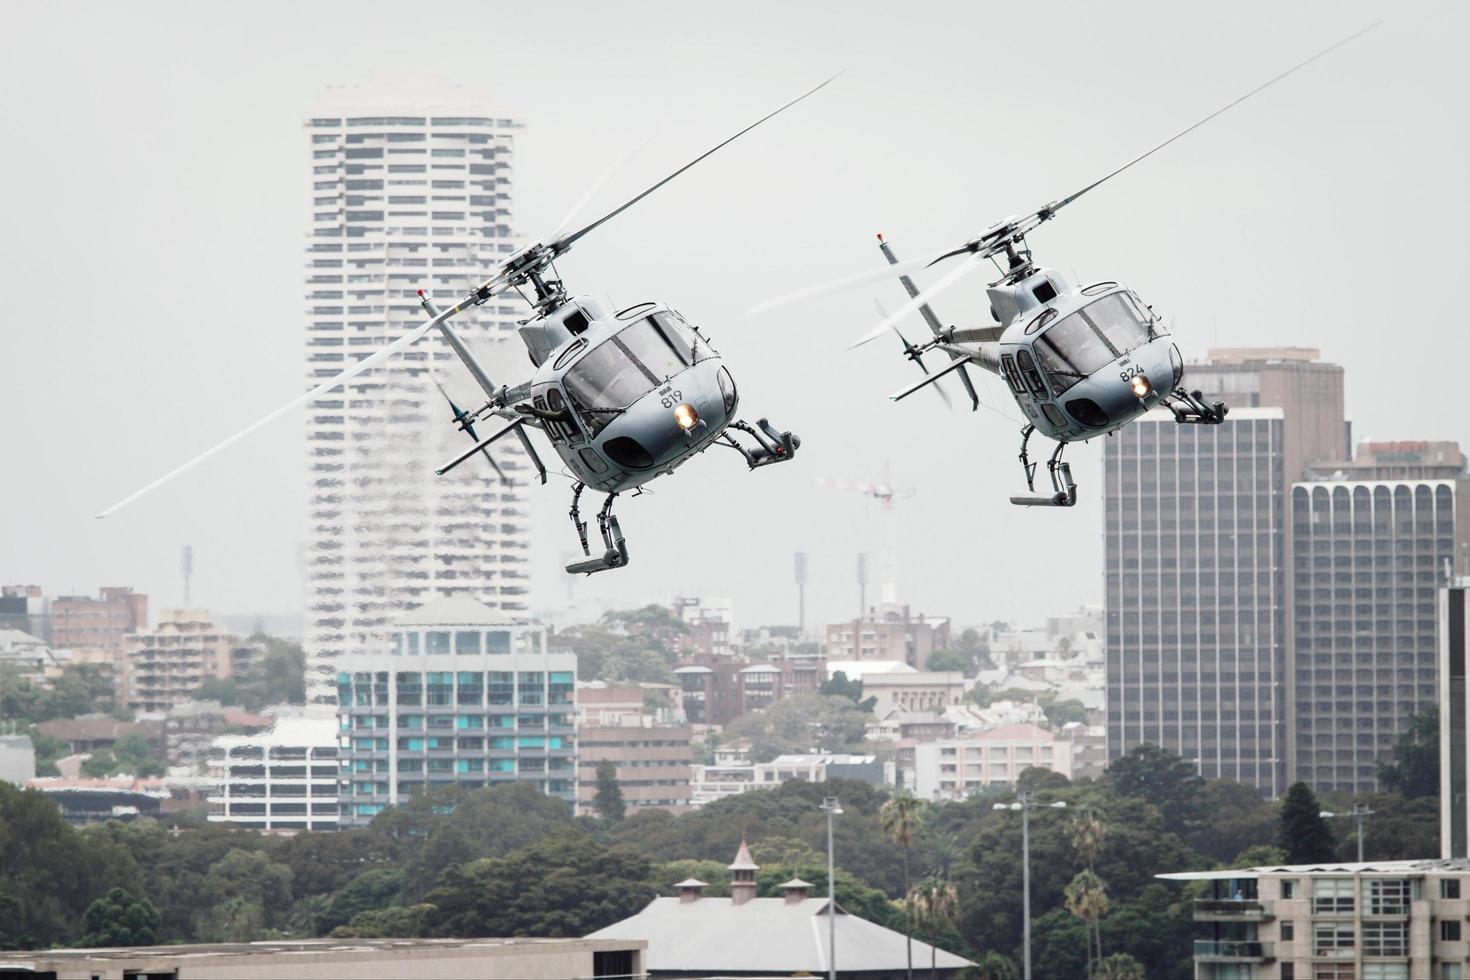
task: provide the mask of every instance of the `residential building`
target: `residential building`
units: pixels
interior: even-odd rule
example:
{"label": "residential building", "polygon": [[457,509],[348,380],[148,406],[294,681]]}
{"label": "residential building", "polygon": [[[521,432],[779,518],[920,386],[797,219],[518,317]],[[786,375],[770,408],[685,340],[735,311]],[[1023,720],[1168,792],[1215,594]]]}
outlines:
{"label": "residential building", "polygon": [[1284,604],[1285,534],[1285,417],[1281,408],[1233,407],[1223,425],[1178,425],[1168,411],[1152,411],[1104,441],[1104,525],[1108,752],[1113,759],[1144,743],[1154,743],[1191,761],[1206,778],[1227,778],[1250,784],[1273,796],[1285,789],[1286,611]]}
{"label": "residential building", "polygon": [[[465,465],[442,477],[433,470],[465,445],[429,372],[437,368],[452,388],[465,377],[450,347],[438,336],[425,338],[381,369],[370,370],[310,406],[306,414],[309,531],[305,554],[308,596],[309,699],[330,704],[340,656],[370,648],[402,613],[446,595],[472,597],[509,620],[525,614],[529,584],[528,462],[514,441],[495,447],[496,460],[512,482],[502,484],[484,463]],[[465,295],[516,249],[511,226],[512,153],[518,121],[446,106],[341,105],[308,118],[312,220],[305,256],[305,379],[311,386],[418,326],[426,317],[415,291],[421,287],[441,301]],[[525,308],[514,297],[503,297],[457,315],[454,328],[471,346],[511,332]]]}
{"label": "residential building", "polygon": [[724,658],[731,654],[730,635],[732,616],[732,604],[728,598],[675,597],[672,606],[673,613],[688,627],[688,632],[679,638],[679,648],[682,656]]}
{"label": "residential building", "polygon": [[929,656],[935,650],[947,649],[950,645],[950,621],[946,618],[912,614],[906,605],[868,614],[860,619],[827,625],[826,634],[826,652],[829,660],[896,660],[922,671],[926,668]]}
{"label": "residential building", "polygon": [[939,713],[949,706],[962,704],[969,686],[963,672],[921,672],[911,673],[888,673],[870,674],[863,677],[863,698],[877,698],[873,713],[881,718],[894,708],[913,713]]}
{"label": "residential building", "polygon": [[97,949],[60,949],[6,954],[5,963],[21,975],[71,980],[95,978],[189,978],[193,980],[339,980],[441,980],[448,977],[475,977],[484,980],[518,980],[561,977],[622,978],[643,976],[647,944],[625,940],[521,937],[454,939],[321,939]]}
{"label": "residential building", "polygon": [[616,778],[629,813],[645,808],[682,812],[690,808],[690,786],[693,754],[691,745],[692,729],[687,726],[663,727],[641,724],[641,716],[635,724],[583,726],[577,732],[578,766],[577,804],[579,812],[589,812],[597,790],[597,769],[600,762],[609,761],[614,765]]}
{"label": "residential building", "polygon": [[195,691],[208,679],[228,679],[243,677],[260,651],[258,646],[244,642],[217,627],[208,611],[197,609],[166,609],[161,612],[158,625],[152,630],[127,635],[121,660],[123,668],[120,701],[134,712],[162,712],[192,699]]}
{"label": "residential building", "polygon": [[1392,441],[1359,443],[1351,460],[1326,460],[1309,464],[1306,476],[1307,480],[1350,481],[1428,481],[1457,479],[1466,475],[1467,459],[1456,441]]}
{"label": "residential building", "polygon": [[645,712],[644,689],[636,684],[610,684],[593,680],[592,682],[579,682],[577,690],[577,722],[579,728],[632,725],[639,726],[643,724]]}
{"label": "residential building", "polygon": [[721,755],[717,751],[717,763],[713,765],[693,765],[691,779],[691,805],[697,809],[715,800],[755,790],[775,788],[788,781],[825,782],[831,779],[859,780],[874,785],[882,785],[886,781],[884,765],[875,755],[828,753],[785,754],[765,763],[750,763],[748,759]]}
{"label": "residential building", "polygon": [[821,685],[819,681],[813,684],[812,669],[807,661],[796,661],[779,665],[768,663],[753,664],[730,656],[721,657],[699,655],[680,661],[673,673],[681,688],[683,709],[688,723],[698,726],[722,726],[753,711],[767,707],[788,694],[788,683],[800,690],[810,691]]}
{"label": "residential building", "polygon": [[51,642],[56,648],[75,651],[85,662],[111,663],[122,654],[129,635],[146,632],[149,624],[147,596],[124,587],[102,587],[97,597],[79,596],[60,596],[50,601],[50,620]]}
{"label": "residential building", "polygon": [[423,790],[454,784],[475,788],[511,781],[527,782],[573,806],[576,800],[576,655],[547,652],[545,631],[538,626],[508,621],[502,613],[460,594],[403,615],[379,649],[338,658],[339,735],[343,765],[342,825],[363,826],[385,808]]}
{"label": "residential building", "polygon": [[15,585],[11,586],[0,586],[0,630],[15,630],[35,636],[47,643],[51,642],[50,631],[49,602],[38,585]]}
{"label": "residential building", "polygon": [[1470,694],[1466,681],[1470,659],[1467,655],[1466,627],[1470,606],[1470,576],[1459,576],[1440,587],[1437,613],[1438,627],[1439,705],[1441,857],[1470,859]]}
{"label": "residential building", "polygon": [[262,831],[283,832],[336,830],[340,824],[341,772],[337,721],[329,710],[314,706],[306,710],[280,716],[269,730],[245,735],[225,735],[214,738],[210,766],[215,787],[208,797],[209,821]]}
{"label": "residential building", "polygon": [[[911,946],[903,934],[865,920],[837,906],[835,922],[829,918],[835,903],[811,895],[813,884],[794,878],[779,886],[783,897],[757,898],[756,873],[759,869],[743,840],[731,867],[731,897],[705,897],[703,891],[707,883],[691,878],[677,884],[678,896],[657,897],[639,913],[591,934],[588,938],[647,942],[646,976],[653,978],[835,976],[844,980],[872,980],[903,976],[911,954],[914,967],[947,980],[955,980],[974,963],[913,938]],[[835,946],[836,960],[828,960]]]}
{"label": "residential building", "polygon": [[26,735],[0,735],[0,780],[20,787],[36,777],[36,767],[34,746],[30,737]]}
{"label": "residential building", "polygon": [[15,676],[36,685],[46,685],[49,679],[59,670],[60,662],[45,642],[36,636],[13,629],[0,629],[0,666],[8,670]]}
{"label": "residential building", "polygon": [[[200,701],[190,700],[174,706],[167,711],[162,722],[164,757],[168,765],[187,765],[192,769],[197,769],[200,763],[208,758],[214,739],[225,734],[251,734],[271,729],[273,718],[263,715],[257,715],[238,707],[226,707],[215,701]],[[331,744],[336,745],[334,737]]]}
{"label": "residential building", "polygon": [[67,743],[69,754],[85,754],[112,749],[119,737],[132,732],[141,733],[156,748],[162,747],[162,726],[157,720],[121,721],[107,714],[95,713],[71,718],[54,719],[40,723],[35,727],[42,735]]}
{"label": "residential building", "polygon": [[964,738],[922,743],[914,745],[914,768],[912,788],[916,796],[928,800],[960,800],[991,787],[1013,785],[1020,773],[1029,768],[1046,769],[1070,778],[1073,774],[1072,742],[1034,725],[1017,724],[1005,726]]}
{"label": "residential building", "polygon": [[1206,895],[1193,901],[1193,915],[1198,931],[1194,946],[1195,977],[1204,980],[1463,980],[1470,957],[1470,862],[1463,860],[1411,860],[1350,864],[1331,863],[1161,874],[1162,879],[1205,883]]}
{"label": "residential building", "polygon": [[1061,726],[1060,738],[1071,744],[1072,766],[1071,779],[1101,779],[1108,764],[1106,737],[1107,730],[1105,725],[1070,722]]}
{"label": "residential building", "polygon": [[[1437,627],[1439,590],[1447,572],[1470,575],[1470,479],[1429,477],[1420,479],[1332,479],[1294,484],[1291,499],[1293,550],[1295,697],[1294,713],[1296,777],[1317,789],[1361,793],[1377,791],[1376,763],[1391,756],[1394,740],[1406,731],[1412,713],[1437,701],[1439,670]],[[1377,456],[1383,469],[1393,470],[1384,457],[1402,461],[1415,453],[1387,453],[1365,448],[1359,456]],[[1438,455],[1464,462],[1457,446],[1441,443]],[[1358,467],[1357,473],[1373,474],[1372,468]]]}

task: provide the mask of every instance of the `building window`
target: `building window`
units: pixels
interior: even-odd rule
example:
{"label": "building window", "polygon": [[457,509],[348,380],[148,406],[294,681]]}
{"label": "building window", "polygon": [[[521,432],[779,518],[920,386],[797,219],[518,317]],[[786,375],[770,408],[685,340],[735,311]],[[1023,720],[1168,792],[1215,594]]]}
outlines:
{"label": "building window", "polygon": [[1280,976],[1281,980],[1295,980],[1294,967],[1294,963],[1288,961],[1282,963],[1280,969]]}
{"label": "building window", "polygon": [[431,631],[426,634],[426,653],[430,655],[450,653],[450,633],[446,631]]}
{"label": "building window", "polygon": [[1296,881],[1293,879],[1283,879],[1280,884],[1280,892],[1282,900],[1289,900],[1294,898]]}
{"label": "building window", "polygon": [[1443,899],[1459,899],[1461,894],[1460,887],[1460,880],[1457,878],[1442,878],[1440,881],[1440,897]]}
{"label": "building window", "polygon": [[1279,937],[1282,942],[1294,941],[1294,922],[1289,920],[1283,920],[1280,924],[1280,930]]}
{"label": "building window", "polygon": [[1364,900],[1364,913],[1368,915],[1407,915],[1409,911],[1410,895],[1410,882],[1406,879],[1370,879],[1363,882]]}
{"label": "building window", "polygon": [[1461,939],[1461,923],[1457,920],[1445,920],[1440,922],[1440,940],[1446,942],[1459,942]]}
{"label": "building window", "polygon": [[1457,963],[1442,963],[1440,973],[1440,980],[1463,980],[1463,971],[1461,965]]}
{"label": "building window", "polygon": [[1355,944],[1354,930],[1351,924],[1319,923],[1314,926],[1313,945],[1313,955],[1319,957],[1352,957]]}
{"label": "building window", "polygon": [[1313,913],[1318,915],[1351,914],[1354,910],[1355,901],[1354,896],[1355,892],[1353,878],[1323,878],[1313,881]]}
{"label": "building window", "polygon": [[1403,957],[1408,956],[1408,923],[1404,921],[1365,921],[1362,925],[1362,943],[1364,956]]}
{"label": "building window", "polygon": [[1362,980],[1409,980],[1408,963],[1364,963],[1361,974]]}
{"label": "building window", "polygon": [[476,631],[460,631],[455,633],[455,653],[459,655],[477,654],[481,652],[480,640],[482,635]]}

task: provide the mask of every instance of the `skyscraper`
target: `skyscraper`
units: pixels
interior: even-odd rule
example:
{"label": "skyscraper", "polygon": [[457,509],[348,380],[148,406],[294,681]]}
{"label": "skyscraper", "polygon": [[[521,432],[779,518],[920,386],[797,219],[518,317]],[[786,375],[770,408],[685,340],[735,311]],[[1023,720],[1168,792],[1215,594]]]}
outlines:
{"label": "skyscraper", "polygon": [[[307,409],[309,527],[307,549],[309,697],[328,702],[335,696],[335,659],[382,636],[396,616],[431,599],[462,594],[512,616],[527,609],[529,526],[524,462],[518,447],[497,448],[497,460],[515,485],[502,485],[484,464],[463,466],[446,478],[433,475],[435,464],[463,449],[464,438],[449,422],[451,412],[433,385],[460,372],[443,340],[434,334]],[[305,353],[308,383],[316,384],[423,322],[416,289],[456,299],[482,280],[515,247],[511,240],[511,165],[516,120],[421,107],[321,113],[306,121],[311,143],[313,222],[306,255],[307,323]],[[472,343],[512,330],[517,308],[506,299],[461,314],[455,326]]]}
{"label": "skyscraper", "polygon": [[1411,713],[1434,703],[1438,694],[1437,601],[1447,573],[1470,573],[1470,529],[1463,514],[1470,485],[1464,478],[1464,457],[1452,443],[1370,443],[1360,446],[1355,461],[1314,466],[1319,482],[1298,482],[1292,490],[1295,686],[1294,736],[1297,778],[1321,791],[1370,792],[1377,789],[1376,762],[1390,755],[1395,738],[1406,730]]}
{"label": "skyscraper", "polygon": [[1141,743],[1154,743],[1195,763],[1206,777],[1237,779],[1275,795],[1281,788],[1284,755],[1281,705],[1286,623],[1282,606],[1283,528],[1282,481],[1284,418],[1280,408],[1233,408],[1223,425],[1179,426],[1168,412],[1151,412],[1105,442],[1105,595],[1107,626],[1107,717],[1109,754],[1114,759]]}
{"label": "skyscraper", "polygon": [[1141,742],[1152,742],[1194,761],[1205,776],[1238,779],[1274,796],[1282,790],[1295,765],[1292,756],[1292,591],[1286,587],[1292,544],[1286,506],[1290,489],[1314,460],[1346,458],[1343,369],[1317,360],[1318,351],[1299,348],[1211,350],[1209,361],[1188,366],[1184,384],[1232,407],[1225,424],[1217,427],[1178,426],[1167,413],[1152,413],[1106,442],[1104,454],[1109,757],[1116,758]]}

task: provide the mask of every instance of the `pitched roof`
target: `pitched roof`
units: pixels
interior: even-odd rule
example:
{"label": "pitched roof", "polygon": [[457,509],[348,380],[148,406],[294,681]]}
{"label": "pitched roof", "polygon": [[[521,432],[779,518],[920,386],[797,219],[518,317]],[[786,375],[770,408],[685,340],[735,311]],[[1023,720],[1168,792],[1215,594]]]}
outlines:
{"label": "pitched roof", "polygon": [[[754,898],[736,906],[729,898],[706,898],[682,903],[675,897],[659,897],[635,915],[589,935],[592,939],[647,940],[649,945],[645,967],[648,971],[675,971],[716,974],[755,973],[824,975],[828,970],[828,901],[822,897],[790,902],[783,898]],[[835,923],[838,970],[903,971],[907,962],[904,935],[846,912],[839,907]],[[935,967],[948,970],[972,966],[972,962],[936,948]],[[913,940],[913,962],[928,965],[931,947],[917,938]]]}
{"label": "pitched roof", "polygon": [[742,837],[742,840],[733,863],[728,866],[729,870],[758,870],[759,866],[753,860],[746,841]]}
{"label": "pitched roof", "polygon": [[464,595],[455,595],[430,602],[401,616],[395,624],[399,626],[502,626],[510,625],[508,616],[493,610],[476,600]]}

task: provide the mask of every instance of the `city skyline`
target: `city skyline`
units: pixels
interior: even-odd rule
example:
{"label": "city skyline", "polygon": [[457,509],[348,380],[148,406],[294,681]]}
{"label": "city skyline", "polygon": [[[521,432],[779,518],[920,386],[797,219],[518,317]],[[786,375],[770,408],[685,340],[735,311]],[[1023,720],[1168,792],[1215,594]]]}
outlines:
{"label": "city skyline", "polygon": [[[1058,590],[1083,602],[1101,597],[1101,465],[1096,446],[1072,455],[1082,495],[1076,514],[1015,514],[1004,501],[1016,488],[1013,427],[991,412],[947,414],[917,398],[893,407],[885,395],[909,380],[890,355],[834,353],[902,294],[880,287],[755,320],[740,317],[757,300],[878,262],[870,233],[885,229],[902,257],[970,234],[1004,214],[1065,189],[1300,57],[1304,38],[1330,40],[1372,18],[1367,4],[1319,16],[1261,6],[1205,22],[1147,5],[1105,16],[1076,6],[1050,43],[1059,57],[1038,73],[1024,45],[987,49],[1000,77],[1026,78],[1030,99],[978,96],[963,85],[973,36],[1026,36],[1024,17],[1008,11],[948,12],[961,26],[916,54],[876,7],[857,11],[828,39],[825,17],[786,10],[778,38],[739,23],[715,45],[700,14],[671,17],[664,75],[616,44],[633,26],[589,8],[558,40],[567,69],[530,83],[528,66],[551,53],[524,25],[506,24],[499,56],[465,69],[379,70],[400,43],[378,7],[341,26],[356,43],[317,51],[331,12],[309,12],[289,31],[281,7],[237,28],[293,37],[271,75],[253,75],[231,44],[207,60],[163,31],[130,49],[159,67],[129,76],[127,91],[153,112],[118,112],[117,93],[29,82],[35,55],[19,49],[9,63],[12,116],[36,136],[36,156],[6,159],[3,176],[44,190],[16,203],[17,229],[0,260],[11,295],[66,296],[83,279],[94,287],[74,308],[43,304],[17,332],[4,376],[4,408],[48,423],[16,432],[20,458],[40,458],[56,429],[99,434],[87,450],[5,489],[5,581],[36,580],[50,592],[90,592],[102,582],[127,582],[173,606],[179,546],[196,546],[195,601],[228,612],[284,612],[302,605],[299,438],[284,421],[113,524],[90,521],[98,507],[289,396],[299,383],[299,246],[309,206],[297,179],[302,119],[329,86],[493,93],[495,112],[526,119],[518,230],[550,228],[605,166],[657,129],[660,136],[608,183],[610,201],[835,67],[854,66],[796,125],[776,124],[625,216],[606,245],[590,243],[567,260],[580,282],[625,298],[668,297],[713,335],[749,397],[804,436],[803,461],[757,480],[701,466],[631,507],[641,532],[630,568],[583,582],[562,578],[562,543],[540,546],[532,569],[541,607],[556,605],[569,587],[615,608],[681,593],[731,594],[739,620],[795,621],[796,583],[764,568],[773,551],[810,553],[809,623],[842,620],[856,607],[855,539],[873,516],[861,500],[834,499],[815,479],[876,477],[885,458],[919,491],[899,520],[900,599],[937,616],[1039,620]],[[1419,45],[1454,33],[1454,11],[1410,6],[1365,40],[1152,160],[1034,243],[1043,262],[1126,279],[1173,321],[1184,353],[1197,360],[1209,346],[1288,341],[1318,347],[1350,373],[1349,410],[1365,436],[1461,439],[1451,414],[1432,403],[1454,384],[1451,365],[1432,358],[1420,368],[1428,406],[1377,382],[1383,324],[1398,317],[1391,290],[1335,288],[1363,275],[1362,241],[1415,240],[1422,274],[1449,280],[1466,248],[1425,217],[1456,206],[1461,189],[1448,177],[1458,141],[1411,92],[1444,84]],[[104,69],[118,25],[103,14],[69,33],[65,64]],[[1017,556],[1006,570],[953,575],[955,500],[970,532],[962,549]],[[1128,65],[1104,54],[1147,33],[1161,43],[1159,65]],[[1442,291],[1423,296],[1426,343],[1444,343],[1450,298]],[[96,230],[68,242],[85,278],[37,263],[77,226]],[[533,521],[548,532],[566,518],[558,494],[533,494]],[[9,11],[14,36],[63,30],[57,16]],[[1290,276],[1260,262],[1262,221],[1275,221],[1271,248],[1290,249]],[[722,562],[693,562],[684,551],[693,527]],[[874,112],[907,121],[893,139],[871,139]],[[939,313],[964,322],[977,297],[962,290]],[[991,132],[1027,132],[1026,152],[995,148]],[[107,179],[90,168],[80,142],[105,148]],[[984,378],[981,397],[1001,407],[1003,388]],[[1062,568],[1040,557],[1065,550],[1075,557]]]}

